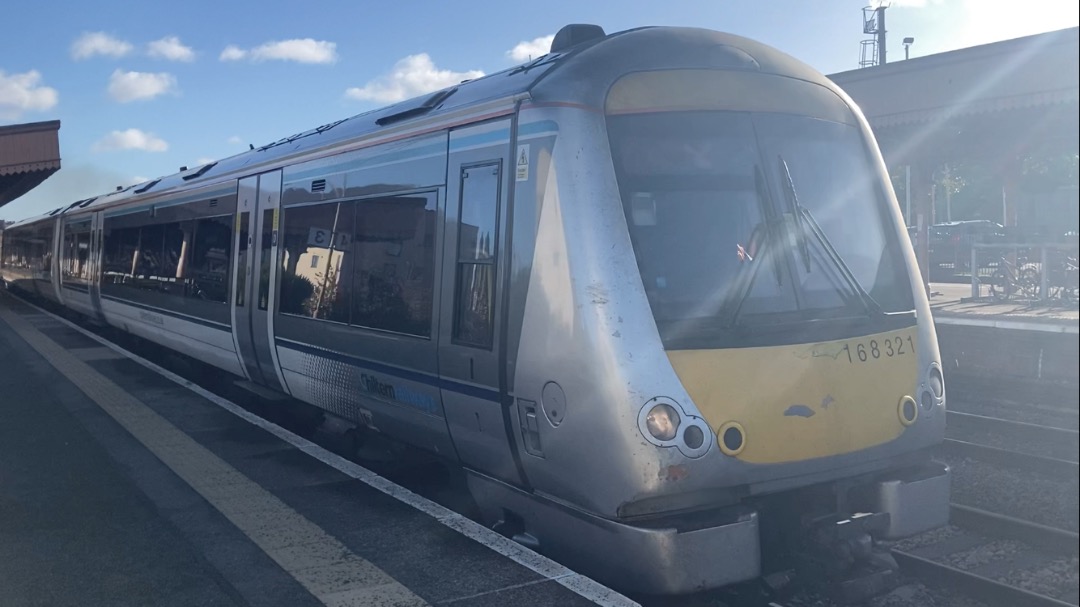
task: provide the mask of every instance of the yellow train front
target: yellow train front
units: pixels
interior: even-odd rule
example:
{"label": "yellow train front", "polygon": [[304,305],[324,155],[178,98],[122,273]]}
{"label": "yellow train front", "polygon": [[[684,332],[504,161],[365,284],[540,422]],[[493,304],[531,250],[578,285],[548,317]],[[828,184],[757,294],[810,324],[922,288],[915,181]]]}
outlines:
{"label": "yellow train front", "polygon": [[518,176],[513,199],[513,256],[506,331],[512,432],[519,447],[511,482],[477,471],[468,476],[477,501],[498,528],[622,589],[656,594],[689,592],[749,580],[772,570],[806,565],[842,579],[853,571],[889,575],[871,540],[903,537],[941,525],[948,520],[949,468],[930,458],[930,450],[943,439],[945,392],[934,328],[904,224],[873,136],[857,107],[824,76],[784,54],[744,38],[697,29],[647,28],[608,36],[573,25],[559,35],[574,41],[552,69],[532,87],[518,114]]}

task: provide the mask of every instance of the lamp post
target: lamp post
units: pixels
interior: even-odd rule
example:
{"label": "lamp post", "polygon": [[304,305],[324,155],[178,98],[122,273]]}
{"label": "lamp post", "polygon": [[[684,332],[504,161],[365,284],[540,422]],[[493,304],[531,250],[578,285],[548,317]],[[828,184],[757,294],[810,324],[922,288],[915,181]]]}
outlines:
{"label": "lamp post", "polygon": [[909,47],[913,44],[915,39],[912,37],[906,37],[903,39],[903,43],[905,51],[905,60],[909,59]]}

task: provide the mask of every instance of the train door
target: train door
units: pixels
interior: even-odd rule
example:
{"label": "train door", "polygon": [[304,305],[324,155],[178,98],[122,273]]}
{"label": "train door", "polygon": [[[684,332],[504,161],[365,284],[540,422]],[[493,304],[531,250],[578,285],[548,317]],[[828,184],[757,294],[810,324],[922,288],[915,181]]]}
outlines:
{"label": "train door", "polygon": [[451,131],[447,178],[447,194],[439,332],[439,366],[445,415],[459,456],[465,465],[513,484],[524,484],[510,427],[509,407],[512,401],[507,394],[504,355],[500,345],[502,312],[501,304],[509,258],[507,247],[507,198],[514,167],[508,156],[510,120],[502,120]]}
{"label": "train door", "polygon": [[101,305],[101,288],[104,264],[104,234],[103,230],[104,216],[103,212],[96,212],[92,214],[90,248],[88,260],[89,266],[88,287],[91,305],[97,319],[104,322],[104,317]]}
{"label": "train door", "polygon": [[49,292],[51,296],[50,298],[63,305],[63,300],[61,292],[61,276],[60,255],[57,253],[62,250],[63,226],[63,215],[58,215],[53,219],[52,236],[52,240],[47,250],[47,262],[50,287]]}
{"label": "train door", "polygon": [[278,242],[280,215],[281,170],[241,178],[238,185],[237,214],[235,222],[233,266],[234,294],[232,301],[232,318],[237,352],[246,374],[251,381],[281,392],[286,392],[277,362],[273,323],[274,310],[279,251]]}

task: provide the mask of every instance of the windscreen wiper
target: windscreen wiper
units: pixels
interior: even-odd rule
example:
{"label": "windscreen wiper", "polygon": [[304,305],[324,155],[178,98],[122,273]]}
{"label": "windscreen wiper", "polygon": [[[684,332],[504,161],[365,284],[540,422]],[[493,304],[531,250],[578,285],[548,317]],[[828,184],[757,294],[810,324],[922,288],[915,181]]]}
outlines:
{"label": "windscreen wiper", "polygon": [[806,239],[807,227],[845,281],[871,314],[876,315],[883,313],[881,306],[862,286],[832,244],[810,211],[799,203],[797,194],[789,168],[782,155],[778,155],[778,162],[784,183],[785,199],[792,213],[797,229],[796,235],[806,272],[810,272],[810,257]]}
{"label": "windscreen wiper", "polygon": [[748,256],[749,262],[737,273],[725,304],[721,310],[722,325],[728,327],[735,326],[743,304],[751,291],[763,260],[762,255],[766,255],[772,259],[777,286],[782,288],[782,276],[779,257],[775,253],[770,252],[776,228],[775,211],[769,200],[761,167],[755,166],[754,171],[756,198],[762,228],[762,235],[755,252],[757,256],[756,260]]}

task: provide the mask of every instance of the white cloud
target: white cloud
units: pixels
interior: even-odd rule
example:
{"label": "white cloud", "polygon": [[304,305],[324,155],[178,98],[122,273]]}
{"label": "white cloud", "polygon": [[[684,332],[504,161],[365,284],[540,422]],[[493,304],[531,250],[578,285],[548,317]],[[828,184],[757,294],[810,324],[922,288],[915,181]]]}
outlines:
{"label": "white cloud", "polygon": [[351,87],[346,90],[345,95],[349,98],[364,101],[373,101],[383,103],[391,103],[458,84],[463,80],[479,78],[485,74],[481,71],[475,70],[456,72],[449,70],[438,69],[426,52],[403,58],[396,63],[391,72],[369,81],[362,87]]}
{"label": "white cloud", "polygon": [[163,152],[168,150],[167,142],[153,134],[133,128],[122,131],[113,131],[94,144],[91,149],[96,152],[123,150],[140,150],[152,152]]}
{"label": "white cloud", "polygon": [[194,60],[195,54],[192,48],[183,44],[177,36],[168,36],[149,43],[147,52],[150,56],[174,61],[189,62]]}
{"label": "white cloud", "polygon": [[244,139],[237,135],[233,135],[226,140],[228,144],[233,145],[239,145],[244,143]]}
{"label": "white cloud", "polygon": [[237,61],[245,59],[255,62],[271,60],[290,61],[313,64],[324,64],[333,63],[337,60],[336,43],[305,38],[306,39],[293,39],[266,43],[248,50],[243,49],[235,45],[228,45],[219,56],[220,61]]}
{"label": "white cloud", "polygon": [[209,157],[198,157],[195,161],[191,166],[193,167],[197,167],[213,162],[218,159]]}
{"label": "white cloud", "polygon": [[549,35],[536,38],[530,41],[521,41],[513,48],[505,53],[509,58],[517,62],[521,62],[540,57],[549,53],[551,45],[555,35]]}
{"label": "white cloud", "polygon": [[142,176],[134,176],[129,179],[122,185],[127,186],[134,185],[144,183],[150,180],[150,178]]}
{"label": "white cloud", "polygon": [[120,57],[129,53],[133,48],[131,44],[102,32],[85,32],[72,45],[71,52],[74,59],[85,59],[97,55],[102,55],[114,57]]}
{"label": "white cloud", "polygon": [[118,102],[125,103],[142,99],[150,99],[163,94],[177,91],[177,82],[175,77],[168,73],[127,72],[117,69],[112,74],[108,87],[108,91],[111,97]]}
{"label": "white cloud", "polygon": [[219,61],[235,61],[242,60],[247,54],[247,52],[234,45],[228,45],[219,56]]}
{"label": "white cloud", "polygon": [[34,70],[23,73],[14,73],[7,76],[4,71],[0,69],[0,119],[13,120],[18,119],[24,111],[42,111],[49,110],[58,103],[58,94],[56,90],[41,84],[41,74]]}
{"label": "white cloud", "polygon": [[886,2],[883,0],[879,0],[872,4],[876,7],[887,3],[889,7],[906,8],[921,8],[931,4],[939,4],[944,0],[890,0]]}

